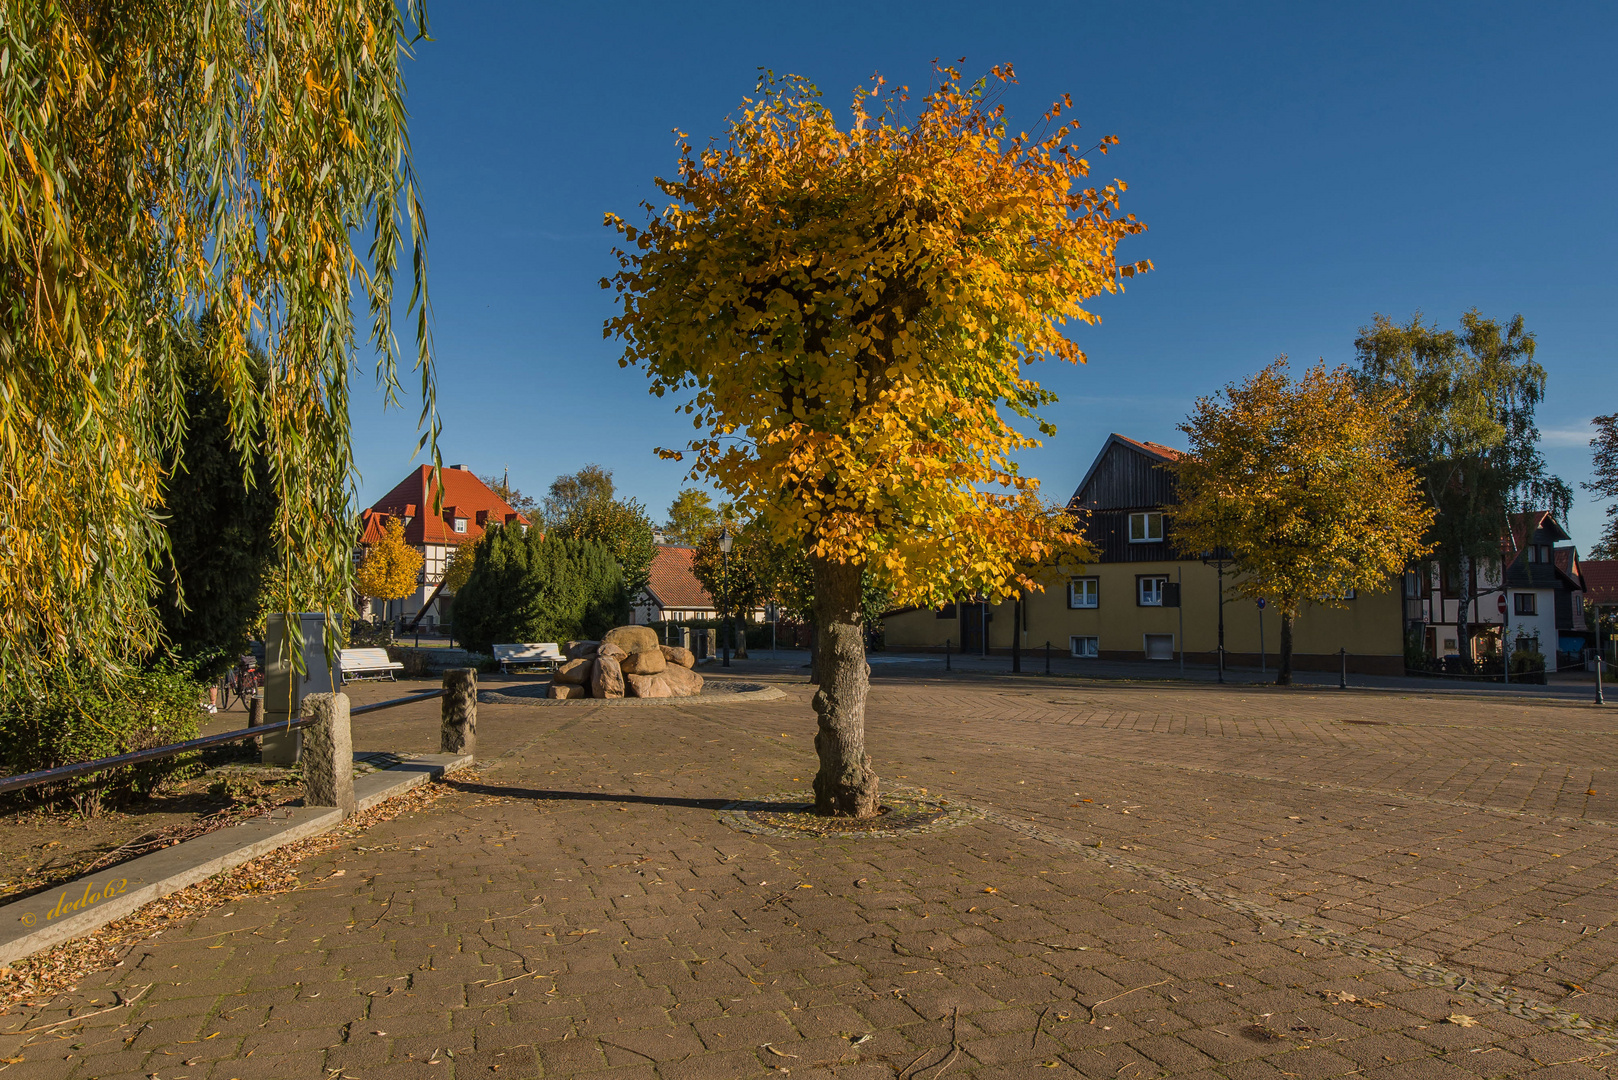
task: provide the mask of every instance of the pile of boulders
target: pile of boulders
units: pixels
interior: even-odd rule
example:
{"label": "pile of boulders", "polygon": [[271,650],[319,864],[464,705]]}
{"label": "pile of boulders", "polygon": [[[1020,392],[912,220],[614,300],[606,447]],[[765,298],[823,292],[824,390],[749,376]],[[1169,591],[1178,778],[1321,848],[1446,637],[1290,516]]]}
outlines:
{"label": "pile of boulders", "polygon": [[566,660],[556,671],[551,689],[551,698],[662,698],[695,696],[701,692],[704,678],[693,670],[697,659],[690,649],[661,645],[654,630],[643,626],[624,626],[609,631],[601,641],[576,641],[566,643]]}

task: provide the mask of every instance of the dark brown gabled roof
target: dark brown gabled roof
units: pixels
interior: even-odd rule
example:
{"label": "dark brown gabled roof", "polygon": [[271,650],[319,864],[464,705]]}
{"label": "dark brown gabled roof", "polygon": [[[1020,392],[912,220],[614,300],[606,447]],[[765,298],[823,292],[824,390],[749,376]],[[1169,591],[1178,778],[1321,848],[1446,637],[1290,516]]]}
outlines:
{"label": "dark brown gabled roof", "polygon": [[1068,501],[1068,506],[1071,510],[1079,505],[1081,493],[1085,491],[1113,445],[1124,446],[1137,453],[1142,454],[1163,464],[1167,464],[1177,461],[1184,456],[1184,452],[1168,446],[1149,441],[1138,440],[1112,432],[1094,459],[1091,465]]}

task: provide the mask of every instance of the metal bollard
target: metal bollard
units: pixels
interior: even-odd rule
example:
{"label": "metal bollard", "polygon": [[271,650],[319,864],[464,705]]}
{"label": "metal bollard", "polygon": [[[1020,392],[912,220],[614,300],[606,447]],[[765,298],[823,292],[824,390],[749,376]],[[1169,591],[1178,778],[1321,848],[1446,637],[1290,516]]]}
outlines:
{"label": "metal bollard", "polygon": [[1340,662],[1341,664],[1339,689],[1347,689],[1346,672],[1346,646],[1340,649]]}
{"label": "metal bollard", "polygon": [[307,696],[302,703],[302,715],[318,720],[305,731],[302,758],[305,787],[305,805],[336,807],[347,818],[356,810],[353,775],[353,754],[350,721],[350,702],[344,693],[321,693]]}
{"label": "metal bollard", "polygon": [[1045,642],[1045,673],[1048,677],[1051,673],[1051,641]]}
{"label": "metal bollard", "polygon": [[945,655],[946,663],[946,671],[952,671],[951,659],[952,639],[946,638],[946,645]]}
{"label": "metal bollard", "polygon": [[443,678],[444,693],[441,709],[441,753],[475,755],[476,733],[476,668],[471,668],[446,669]]}

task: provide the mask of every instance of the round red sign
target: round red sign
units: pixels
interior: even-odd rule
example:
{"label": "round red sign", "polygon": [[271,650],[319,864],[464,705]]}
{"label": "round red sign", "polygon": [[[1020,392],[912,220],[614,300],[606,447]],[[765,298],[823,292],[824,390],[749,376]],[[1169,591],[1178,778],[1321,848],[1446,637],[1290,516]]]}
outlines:
{"label": "round red sign", "polygon": [[1502,592],[1498,598],[1497,604],[1499,613],[1503,615],[1506,613],[1507,607],[1506,595]]}

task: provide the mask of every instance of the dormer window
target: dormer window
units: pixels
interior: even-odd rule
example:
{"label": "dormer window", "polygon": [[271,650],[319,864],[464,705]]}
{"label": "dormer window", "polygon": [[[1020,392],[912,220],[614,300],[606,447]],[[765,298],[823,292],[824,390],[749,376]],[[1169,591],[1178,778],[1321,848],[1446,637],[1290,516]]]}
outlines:
{"label": "dormer window", "polygon": [[467,532],[468,520],[465,518],[458,517],[453,520],[453,527],[455,532],[459,534],[463,534]]}
{"label": "dormer window", "polygon": [[1134,543],[1162,542],[1163,538],[1163,514],[1159,512],[1146,512],[1129,514],[1129,542]]}

